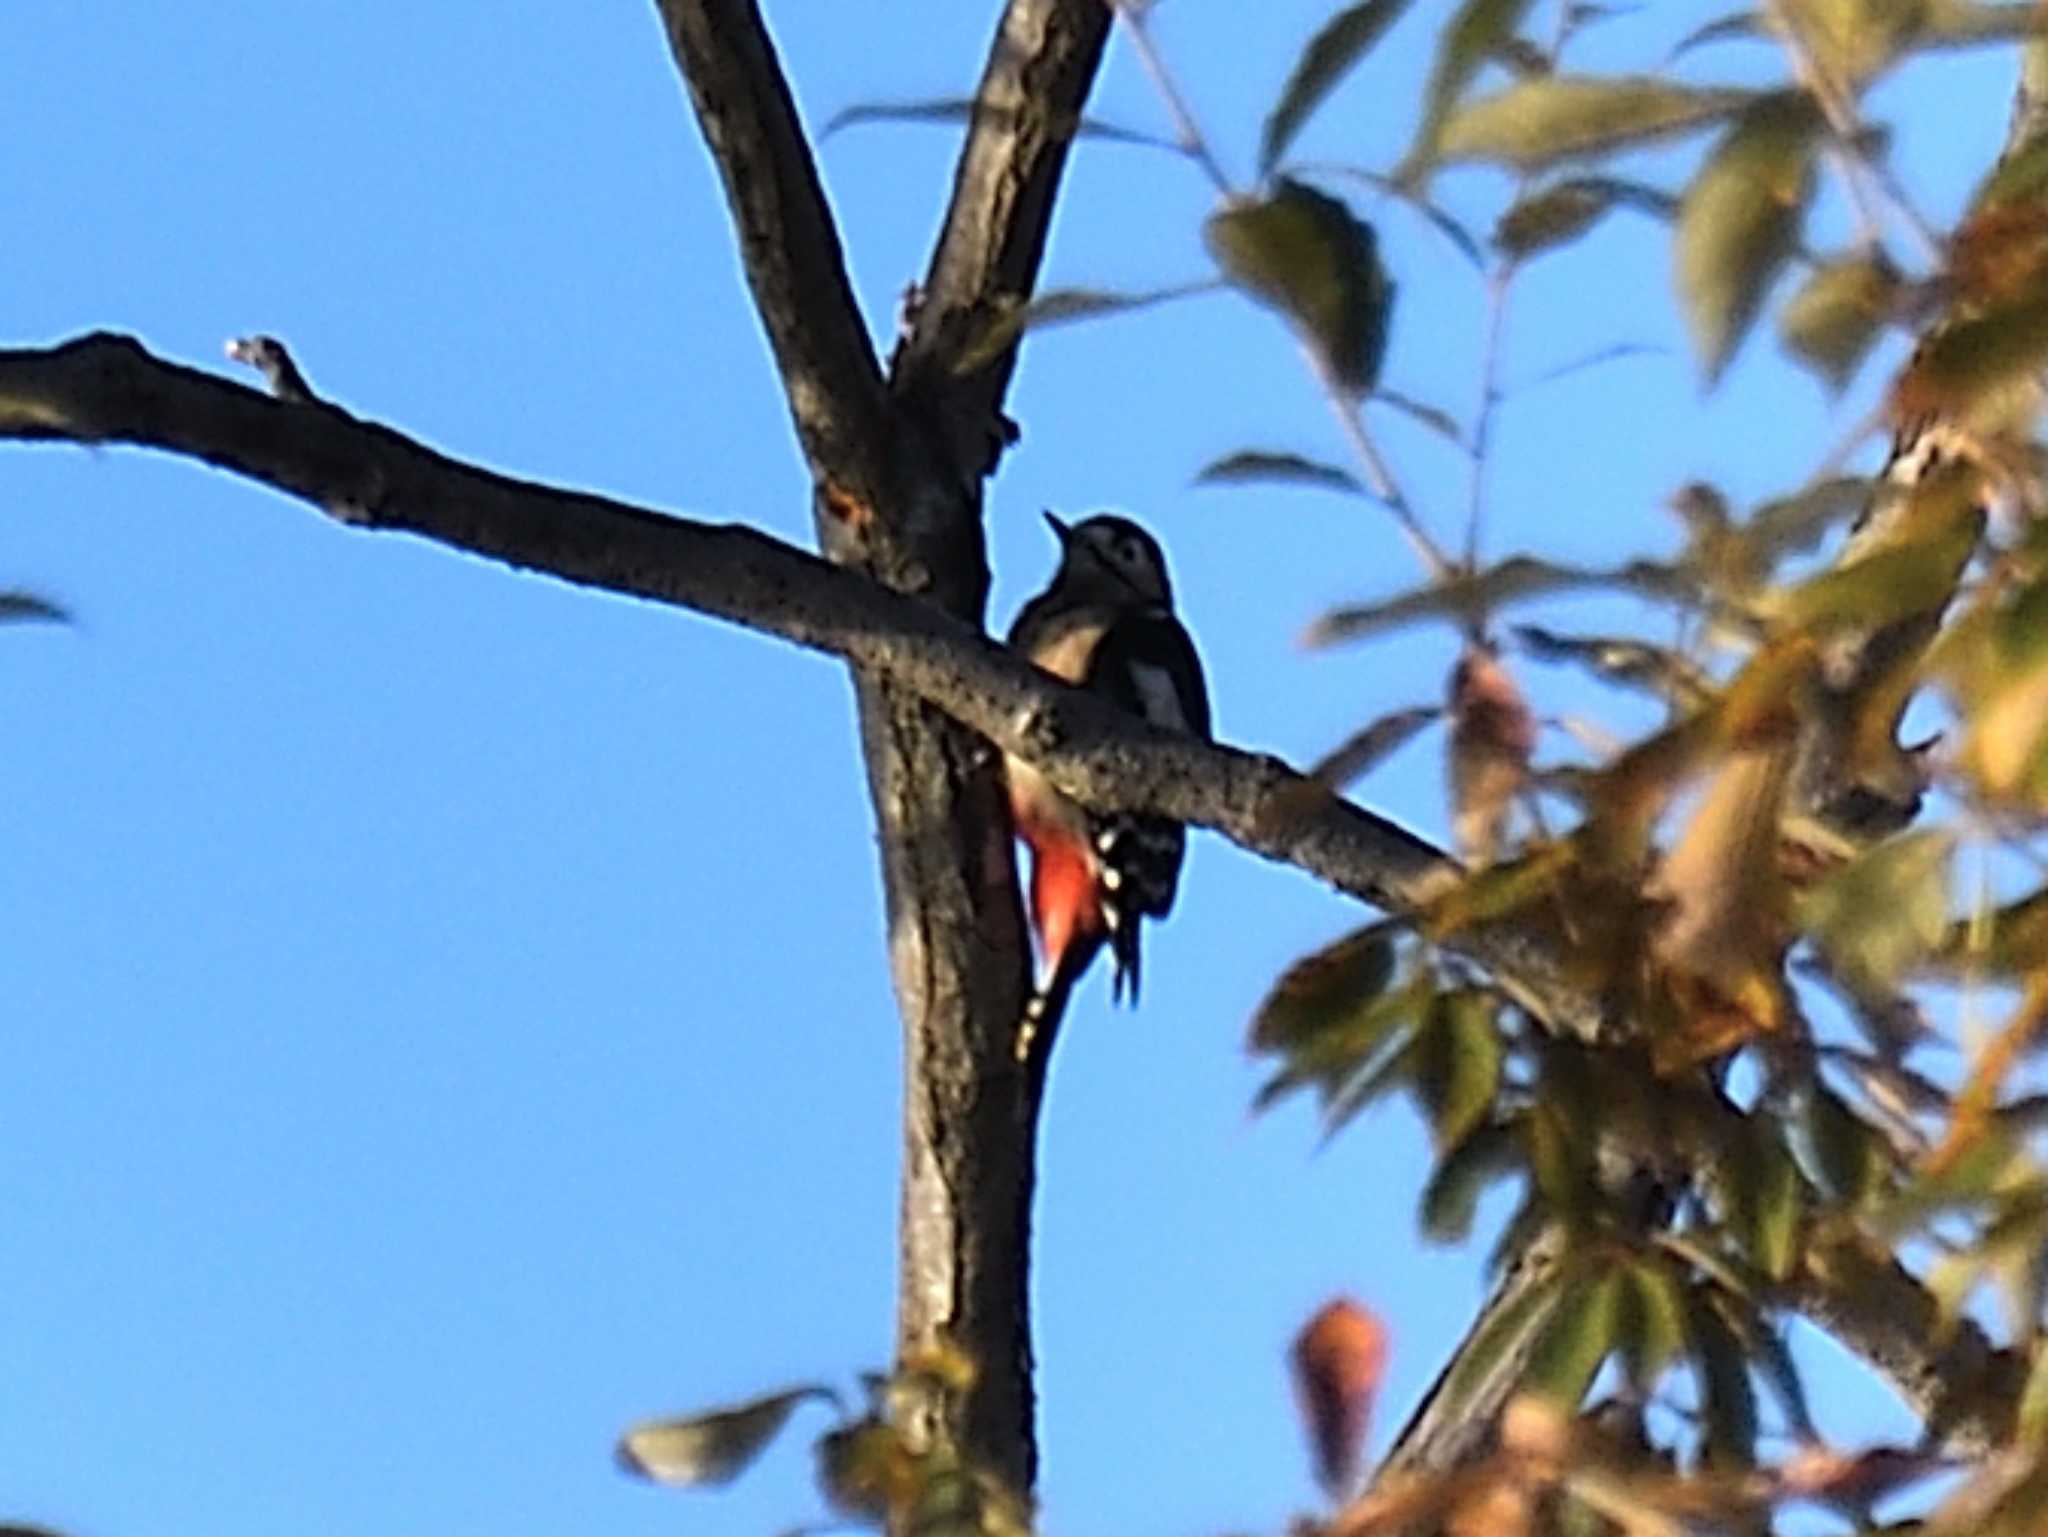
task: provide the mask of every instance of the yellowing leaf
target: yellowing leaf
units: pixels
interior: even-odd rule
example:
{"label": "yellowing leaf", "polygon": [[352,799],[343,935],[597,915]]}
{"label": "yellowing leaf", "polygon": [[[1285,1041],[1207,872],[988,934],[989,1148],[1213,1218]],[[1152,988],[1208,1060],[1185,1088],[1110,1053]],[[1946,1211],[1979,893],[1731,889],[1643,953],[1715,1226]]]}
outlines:
{"label": "yellowing leaf", "polygon": [[[1682,984],[1682,996],[1700,1017],[1687,1022],[1687,1031],[1701,1051],[1721,1045],[1723,1031],[1775,1030],[1783,1021],[1785,1005],[1781,967],[1788,936],[1787,897],[1778,862],[1779,830],[1792,763],[1791,744],[1773,741],[1732,751],[1715,769],[1693,813],[1660,868],[1655,889],[1670,909],[1652,944],[1657,961]],[[1742,1019],[1715,1019],[1724,1007]]]}
{"label": "yellowing leaf", "polygon": [[1820,118],[1806,96],[1787,92],[1757,100],[1724,137],[1686,191],[1680,208],[1675,243],[1677,288],[1708,383],[1716,381],[1759,312],[1768,289],[1797,243],[1800,223],[1813,189],[1812,155]]}
{"label": "yellowing leaf", "polygon": [[624,1470],[655,1482],[677,1486],[718,1486],[729,1482],[745,1469],[780,1431],[796,1406],[810,1398],[834,1399],[835,1395],[823,1386],[807,1385],[760,1398],[737,1406],[686,1417],[644,1422],[628,1430],[616,1447],[616,1460]]}
{"label": "yellowing leaf", "polygon": [[896,1427],[872,1417],[827,1433],[817,1444],[818,1481],[833,1509],[849,1519],[881,1525],[895,1512],[907,1509],[914,1503],[926,1476],[919,1459]]}
{"label": "yellowing leaf", "polygon": [[1891,317],[1899,297],[1900,279],[1896,270],[1881,255],[1853,257],[1823,264],[1808,276],[1778,314],[1779,336],[1787,351],[1816,372],[1829,389],[1838,392],[1848,383]]}
{"label": "yellowing leaf", "polygon": [[1530,0],[1463,0],[1443,30],[1424,94],[1423,114],[1414,145],[1406,158],[1402,179],[1419,179],[1434,159],[1440,130],[1451,110],[1482,67],[1512,36],[1530,7]]}
{"label": "yellowing leaf", "polygon": [[1325,360],[1339,382],[1362,395],[1376,382],[1385,351],[1394,286],[1379,258],[1376,234],[1340,201],[1303,184],[1282,177],[1268,198],[1233,203],[1210,217],[1203,232],[1210,250],[1230,282],[1284,314]]}
{"label": "yellowing leaf", "polygon": [[1536,76],[1459,108],[1443,124],[1437,147],[1439,160],[1487,160],[1529,173],[1562,162],[1674,136],[1730,115],[1755,98],[1748,92],[1690,87],[1654,77],[1549,76]]}

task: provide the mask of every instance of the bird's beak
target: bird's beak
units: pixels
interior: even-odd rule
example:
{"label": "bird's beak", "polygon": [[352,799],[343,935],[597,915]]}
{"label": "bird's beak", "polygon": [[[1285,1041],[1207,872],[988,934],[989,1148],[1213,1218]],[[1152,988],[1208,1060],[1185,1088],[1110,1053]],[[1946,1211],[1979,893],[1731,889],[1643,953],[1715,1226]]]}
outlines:
{"label": "bird's beak", "polygon": [[1071,539],[1071,526],[1049,510],[1044,510],[1043,516],[1064,549]]}

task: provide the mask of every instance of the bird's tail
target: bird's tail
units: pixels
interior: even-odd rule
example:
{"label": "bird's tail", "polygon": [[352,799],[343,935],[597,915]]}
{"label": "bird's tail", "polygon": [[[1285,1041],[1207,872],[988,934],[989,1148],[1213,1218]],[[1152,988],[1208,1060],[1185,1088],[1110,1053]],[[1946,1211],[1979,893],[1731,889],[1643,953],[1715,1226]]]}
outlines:
{"label": "bird's tail", "polygon": [[[1037,1054],[1048,1053],[1076,982],[1086,969],[1100,943],[1098,938],[1092,944],[1077,936],[1047,971],[1028,999],[1015,1035],[1014,1058],[1020,1064],[1030,1061]],[[1122,963],[1119,959],[1117,975],[1122,976]]]}

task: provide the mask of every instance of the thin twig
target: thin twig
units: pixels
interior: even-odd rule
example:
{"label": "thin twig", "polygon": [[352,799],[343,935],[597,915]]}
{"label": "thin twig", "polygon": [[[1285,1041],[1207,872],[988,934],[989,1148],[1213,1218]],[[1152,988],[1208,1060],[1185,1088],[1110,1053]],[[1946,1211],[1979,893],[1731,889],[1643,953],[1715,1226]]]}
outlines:
{"label": "thin twig", "polygon": [[1916,209],[1895,177],[1867,151],[1865,131],[1858,118],[1852,93],[1828,72],[1807,41],[1785,0],[1771,0],[1766,12],[1783,38],[1801,84],[1814,96],[1826,120],[1843,181],[1865,236],[1875,244],[1884,224],[1870,190],[1880,192],[1913,238],[1928,265],[1938,267],[1942,260],[1941,240],[1928,220]]}
{"label": "thin twig", "polygon": [[1180,95],[1151,38],[1146,18],[1150,0],[1106,0],[1129,33],[1138,59],[1159,92],[1173,122],[1182,147],[1200,164],[1220,193],[1227,198],[1236,196],[1235,189],[1222,169],[1184,98]]}
{"label": "thin twig", "polygon": [[1310,342],[1303,346],[1316,379],[1347,440],[1360,462],[1368,489],[1385,506],[1434,580],[1447,581],[1456,575],[1457,567],[1428,534],[1379,450],[1361,416],[1356,395],[1341,383],[1321,349]]}
{"label": "thin twig", "polygon": [[[1457,569],[1423,527],[1362,421],[1357,394],[1338,378],[1322,348],[1311,340],[1303,341],[1311,370],[1361,465],[1368,490],[1384,504],[1434,580],[1443,581],[1455,576]],[[1151,39],[1145,20],[1151,0],[1106,0],[1128,32],[1141,63],[1157,88],[1188,153],[1199,162],[1227,201],[1238,196],[1213,153]]]}
{"label": "thin twig", "polygon": [[1487,309],[1482,344],[1480,390],[1471,432],[1471,463],[1464,558],[1466,569],[1477,570],[1484,514],[1485,480],[1492,421],[1502,397],[1499,376],[1511,286],[1518,269],[1516,259],[1506,258],[1489,274],[1486,286]]}

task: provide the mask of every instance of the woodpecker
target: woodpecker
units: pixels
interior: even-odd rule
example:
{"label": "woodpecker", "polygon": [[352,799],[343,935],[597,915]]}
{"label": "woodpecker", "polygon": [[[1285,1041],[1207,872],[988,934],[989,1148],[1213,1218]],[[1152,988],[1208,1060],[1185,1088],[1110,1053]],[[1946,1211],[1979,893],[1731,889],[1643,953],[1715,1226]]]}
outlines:
{"label": "woodpecker", "polygon": [[[1186,843],[1182,825],[1159,817],[1090,812],[1053,788],[1035,768],[1011,756],[1005,765],[1014,830],[1031,852],[1030,917],[1040,968],[1018,1037],[1017,1056],[1023,1060],[1036,1033],[1057,1023],[1072,988],[1106,941],[1113,958],[1112,999],[1136,1001],[1140,982],[1140,921],[1167,915],[1174,900]],[[1202,669],[1189,635],[1174,615],[1170,584],[1161,548],[1146,531],[1122,516],[1095,515],[1071,527],[1048,511],[1045,517],[1061,544],[1061,561],[1050,585],[1022,608],[1008,636],[1009,646],[1055,677],[1098,693],[1154,724],[1208,739],[1211,718]]]}

